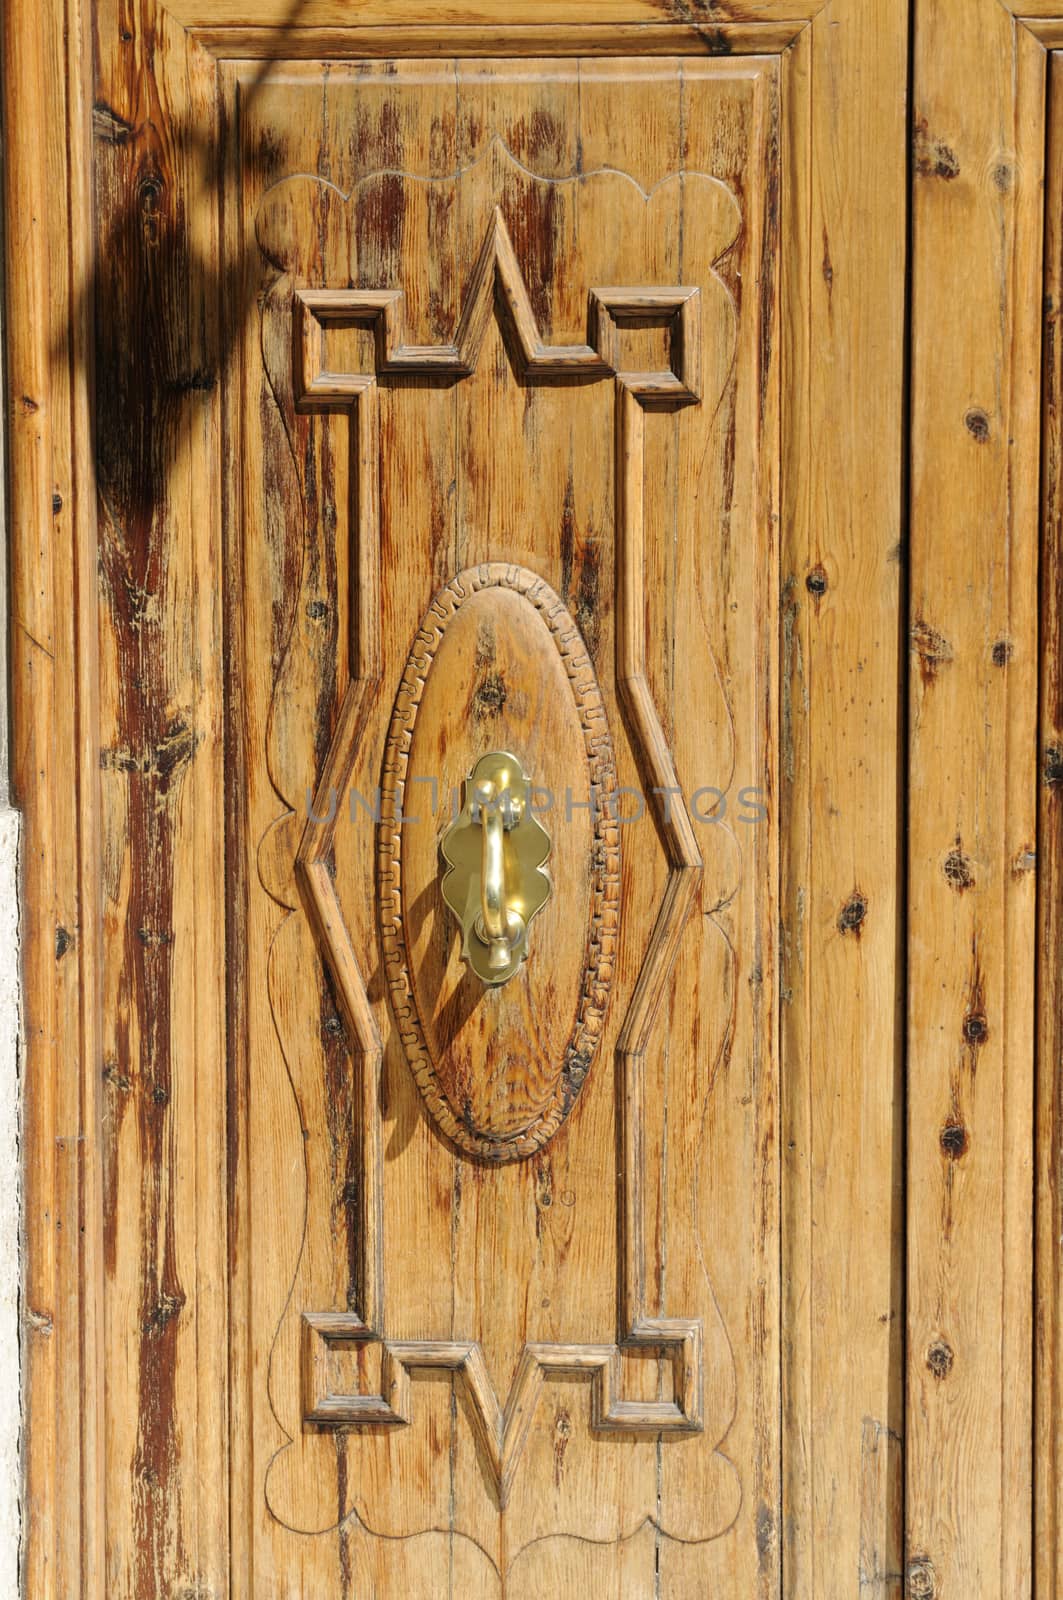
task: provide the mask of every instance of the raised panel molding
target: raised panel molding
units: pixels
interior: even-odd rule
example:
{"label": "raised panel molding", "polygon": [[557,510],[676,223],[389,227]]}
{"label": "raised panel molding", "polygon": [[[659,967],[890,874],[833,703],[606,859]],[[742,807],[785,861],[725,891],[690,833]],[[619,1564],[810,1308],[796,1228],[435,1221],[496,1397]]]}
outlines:
{"label": "raised panel molding", "polygon": [[[392,1006],[414,1074],[434,1118],[456,1145],[483,1160],[525,1158],[551,1137],[569,1110],[590,1066],[607,997],[601,991],[601,960],[611,961],[619,899],[619,827],[607,810],[615,778],[604,707],[575,626],[551,588],[533,573],[495,563],[458,574],[433,602],[400,685],[384,763],[379,882],[381,931]],[[461,379],[476,370],[488,317],[495,313],[517,340],[522,374],[547,379],[571,375],[614,380],[617,585],[616,684],[631,721],[669,859],[669,877],[617,1046],[622,1134],[621,1344],[526,1345],[503,1412],[476,1342],[384,1340],[379,1395],[340,1394],[328,1386],[328,1349],[379,1341],[386,1321],[382,1283],[365,1286],[365,1302],[377,1315],[304,1312],[303,1403],[307,1423],[348,1427],[411,1422],[408,1371],[436,1368],[460,1374],[496,1476],[500,1506],[505,1507],[545,1370],[589,1373],[594,1378],[591,1426],[600,1431],[691,1432],[702,1428],[703,1388],[701,1321],[647,1316],[645,1298],[644,1056],[702,870],[702,857],[645,672],[644,407],[697,402],[698,292],[696,288],[613,288],[589,291],[590,345],[544,345],[501,213],[497,208],[467,292],[454,344],[428,348],[401,342],[401,292],[296,289],[293,347],[300,358],[293,385],[297,407],[353,407],[353,456],[359,472],[358,612],[352,637],[372,640],[379,576],[366,572],[379,550],[376,411],[363,405],[380,375],[448,374]],[[590,937],[592,956],[583,987],[597,1003],[589,1014],[581,1002],[579,1030],[568,1051],[551,1111],[532,1133],[501,1146],[461,1120],[441,1093],[416,1012],[405,945],[397,817],[403,815],[403,775],[420,693],[442,634],[464,600],[491,587],[513,589],[544,614],[578,693],[597,809],[595,854],[602,862]],[[358,741],[366,684],[377,676],[363,665],[349,691],[298,854],[313,923],[339,989],[363,1079],[362,1104],[377,1123],[379,1038],[328,865],[335,833],[335,795],[347,793]],[[642,1402],[622,1398],[622,1348],[668,1351],[675,1369],[675,1400]],[[666,371],[618,372],[617,322],[660,320],[669,330],[673,364]],[[375,333],[376,373],[328,372],[320,334],[323,324],[367,320]],[[381,1264],[386,1255],[377,1176],[362,1180],[366,1264]],[[366,1141],[377,1173],[381,1135],[377,1126]],[[613,933],[601,929],[606,906],[612,908]]]}
{"label": "raised panel molding", "polygon": [[[660,1514],[693,1545],[722,1538],[740,1511],[740,1480],[726,1442],[735,1349],[721,1307],[713,1301],[703,1219],[712,1205],[699,1168],[668,1197],[669,1162],[682,1172],[708,1137],[714,1083],[730,1061],[732,1030],[748,1030],[747,1006],[729,987],[737,960],[722,922],[767,914],[771,878],[746,880],[734,830],[703,828],[700,841],[685,796],[690,786],[717,777],[724,797],[731,740],[761,748],[744,675],[738,733],[723,675],[713,683],[709,624],[723,605],[708,568],[717,513],[695,540],[691,499],[677,487],[661,494],[677,449],[697,461],[696,486],[708,507],[735,493],[754,540],[724,537],[756,625],[769,628],[771,589],[751,589],[753,569],[771,561],[764,507],[752,486],[756,428],[771,413],[770,351],[750,358],[754,321],[771,313],[771,271],[750,306],[743,346],[741,423],[733,415],[737,312],[729,252],[743,234],[733,182],[701,164],[651,181],[588,160],[586,171],[543,178],[523,169],[490,125],[477,125],[484,154],[450,176],[369,170],[355,181],[265,180],[254,212],[267,289],[261,295],[261,350],[300,496],[259,524],[268,538],[289,523],[303,576],[279,632],[266,730],[273,791],[296,797],[298,751],[316,751],[311,819],[275,813],[257,848],[259,885],[284,912],[268,944],[275,1035],[305,1135],[307,1220],[270,1351],[271,1415],[287,1435],[265,1472],[265,1499],[278,1539],[344,1528],[354,1509],[373,1525],[412,1537],[417,1519],[398,1501],[381,1527],[374,1461],[438,1448],[438,1406],[432,1397],[445,1378],[460,1402],[449,1425],[462,1458],[473,1442],[499,1527],[502,1512],[527,1519],[542,1476],[543,1395],[557,1404],[567,1379],[589,1379],[589,1430],[581,1402],[570,1424],[589,1442],[607,1436],[603,1473],[638,1472],[637,1515],[653,1514],[649,1449],[670,1477],[689,1446],[694,1515],[680,1516],[677,1483]],[[426,920],[440,961],[437,886],[421,843],[419,879],[389,818],[406,812],[407,764],[420,736],[434,657],[486,595],[543,615],[538,653],[560,661],[577,724],[578,765],[607,802],[616,781],[610,734],[624,745],[626,784],[639,780],[645,803],[637,873],[621,896],[618,828],[597,818],[588,843],[589,914],[566,922],[563,971],[537,925],[529,982],[573,985],[578,1031],[556,1052],[557,1095],[538,1125],[500,1143],[487,1123],[457,1116],[440,1083],[412,952]],[[456,522],[458,538],[532,550],[519,560],[455,561],[454,540],[415,529],[404,508],[411,478],[395,440],[437,484],[421,441],[433,425],[443,440],[440,470],[503,484],[489,425],[469,433],[461,410],[493,392],[500,415],[523,416],[529,465],[516,472],[515,505],[522,506],[521,471],[531,480],[558,443],[588,433],[586,486],[572,467],[561,515],[588,518],[605,553],[560,603],[557,535],[530,503],[506,532],[506,496]],[[394,1150],[416,1142],[418,1172],[454,1174],[452,1239],[483,1188],[479,1168],[508,1185],[491,1203],[506,1212],[518,1264],[474,1313],[431,1310],[410,1267],[431,1199],[396,1187]],[[547,1278],[574,1196],[562,1187],[553,1196],[558,1227],[523,1264],[522,1196],[548,1185],[552,1162],[582,1175],[603,1218],[576,1298],[558,1288],[530,1295],[516,1335],[502,1318],[520,1304],[522,1273]],[[692,749],[711,749],[674,702],[663,712],[659,600],[671,518],[683,529],[683,624],[700,665],[697,693],[712,708],[720,769],[692,767]],[[305,912],[331,981],[351,1054],[325,1069],[343,1112],[319,1111],[312,1007],[295,970],[311,971],[298,924]],[[510,233],[523,201],[563,241],[582,237],[588,261],[623,260],[634,281],[573,268],[529,279]],[[427,216],[453,219],[433,260],[437,297],[375,257],[383,189],[413,239]],[[672,1027],[667,1016],[718,972],[718,998],[688,1023],[674,1074],[691,1107],[663,1161],[659,1105]],[[721,114],[750,145],[749,162],[770,161],[764,125],[748,115],[770,83],[760,67],[722,73]],[[374,878],[333,797],[382,773]],[[439,563],[415,623],[400,632],[393,617],[405,541]],[[662,275],[668,240],[655,218],[695,197],[692,283]],[[475,713],[487,718],[479,739],[538,715],[511,677]],[[303,707],[322,704],[320,628],[326,622],[337,662],[333,719],[310,722]],[[497,1537],[472,1504],[454,1508],[455,1532],[489,1552]],[[566,1509],[561,1528],[574,1532],[600,1512],[590,1503]],[[752,214],[745,247],[770,249],[762,214]],[[659,1253],[671,1232],[671,1288],[665,1293]],[[321,232],[304,228],[305,244],[291,231],[306,206]],[[641,63],[633,82],[655,90],[659,75]],[[413,1117],[400,1074],[430,1114]],[[616,216],[603,245],[594,218]],[[449,467],[453,439],[471,459]]]}
{"label": "raised panel molding", "polygon": [[206,7],[197,0],[172,0],[165,9],[197,45],[221,60],[345,60],[463,58],[605,57],[775,55],[787,51],[824,10],[823,0],[754,0],[749,4],[714,5],[712,19],[700,20],[682,0],[676,0],[669,16],[668,0],[615,0],[615,14],[610,17],[598,2],[593,19],[573,21],[567,0],[525,0],[507,6],[504,21],[488,3],[458,11],[441,0],[442,14],[435,18],[431,6],[418,6],[416,22],[387,2],[376,10],[364,6],[353,23],[346,7],[334,0],[310,0],[300,8],[301,26],[290,28],[290,17],[263,7],[252,21],[244,14]]}

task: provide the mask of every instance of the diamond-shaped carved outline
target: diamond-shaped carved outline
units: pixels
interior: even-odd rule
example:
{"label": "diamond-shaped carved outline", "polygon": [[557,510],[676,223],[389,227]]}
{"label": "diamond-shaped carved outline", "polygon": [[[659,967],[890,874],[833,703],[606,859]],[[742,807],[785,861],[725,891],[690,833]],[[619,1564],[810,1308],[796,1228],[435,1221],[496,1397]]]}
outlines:
{"label": "diamond-shaped carved outline", "polygon": [[[359,1313],[303,1313],[302,1365],[303,1420],[322,1426],[401,1425],[409,1421],[409,1372],[437,1368],[461,1377],[498,1486],[500,1504],[505,1505],[547,1371],[585,1371],[592,1376],[592,1428],[669,1434],[699,1432],[703,1425],[703,1360],[701,1319],[654,1318],[646,1315],[645,1246],[644,1059],[701,875],[703,863],[645,671],[645,409],[698,401],[699,291],[691,287],[591,289],[588,296],[589,345],[549,346],[542,339],[501,213],[497,208],[471,281],[453,345],[425,347],[401,341],[402,291],[296,290],[294,331],[295,389],[299,410],[350,410],[355,483],[352,504],[358,551],[351,642],[352,674],[297,858],[312,927],[334,977],[354,1060],[363,1145],[358,1277]],[[474,372],[492,310],[510,334],[523,373],[546,378],[573,374],[614,379],[617,582],[617,683],[669,860],[669,876],[615,1051],[622,1078],[621,1114],[625,1177],[620,1225],[620,1343],[599,1345],[526,1345],[503,1413],[477,1341],[382,1341],[384,1268],[382,1229],[382,1147],[378,1097],[382,1042],[328,868],[336,828],[328,796],[346,792],[370,703],[382,676],[379,619],[379,419],[377,377],[386,374],[467,376]],[[626,1401],[621,1396],[623,1350],[642,1347],[670,1350],[675,1374],[673,1401]],[[329,1349],[381,1341],[381,1394],[374,1396],[330,1391]],[[657,321],[670,327],[671,365],[667,372],[618,371],[619,325]],[[329,373],[325,364],[325,330],[330,323],[373,327],[377,355],[373,373]]]}

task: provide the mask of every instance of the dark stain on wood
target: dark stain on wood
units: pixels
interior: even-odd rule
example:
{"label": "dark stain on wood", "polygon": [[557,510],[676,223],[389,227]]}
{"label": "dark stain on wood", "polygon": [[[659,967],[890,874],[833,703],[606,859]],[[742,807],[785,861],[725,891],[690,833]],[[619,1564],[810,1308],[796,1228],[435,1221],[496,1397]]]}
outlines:
{"label": "dark stain on wood", "polygon": [[103,143],[113,145],[122,145],[128,142],[134,131],[131,123],[122,117],[103,101],[98,101],[92,108],[92,126],[94,138]]}
{"label": "dark stain on wood", "polygon": [[758,1556],[758,1563],[762,1571],[770,1570],[775,1540],[775,1518],[770,1507],[763,1500],[757,1507],[755,1522],[755,1538]]}
{"label": "dark stain on wood", "polygon": [[543,1212],[551,1209],[554,1201],[553,1190],[553,1173],[549,1154],[543,1154],[537,1158],[534,1165],[535,1185],[535,1226],[537,1239],[541,1239],[544,1222]]}
{"label": "dark stain on wood", "polygon": [[[104,1134],[104,1270],[115,1273],[118,1232],[140,1259],[131,1286],[138,1312],[124,1336],[136,1339],[136,1431],[130,1468],[132,1509],[131,1596],[161,1594],[186,1567],[177,1388],[177,1353],[186,1299],[177,1262],[178,1186],[169,1180],[175,1157],[172,1105],[178,1069],[171,1030],[174,1020],[174,865],[181,790],[202,738],[192,710],[180,709],[195,668],[197,644],[189,632],[191,618],[167,606],[176,533],[169,500],[171,477],[185,458],[194,416],[211,398],[219,363],[208,296],[217,292],[217,267],[197,257],[190,243],[181,176],[191,158],[210,163],[212,134],[178,126],[153,77],[156,42],[146,35],[116,111],[111,95],[97,100],[93,113],[96,238],[94,281],[85,288],[95,304],[96,433],[102,623],[114,661],[113,739],[100,758],[104,775],[104,826],[122,831],[121,976],[113,1007],[113,1058],[104,1070],[108,1093]],[[127,1115],[136,1118],[135,1165],[120,1183],[119,1150]]]}
{"label": "dark stain on wood", "polygon": [[914,168],[918,176],[939,178],[949,182],[960,175],[960,165],[954,152],[948,144],[930,135],[927,118],[919,118],[915,125],[913,140]]}
{"label": "dark stain on wood", "polygon": [[843,935],[852,933],[859,939],[868,911],[868,903],[866,897],[857,889],[852,893],[843,906],[837,918],[837,927]]}
{"label": "dark stain on wood", "polygon": [[924,1555],[916,1555],[909,1560],[906,1574],[908,1600],[936,1600],[937,1592],[936,1574],[932,1562]]}
{"label": "dark stain on wood", "polygon": [[589,1069],[590,1063],[590,1055],[571,1048],[562,1073],[562,1102],[565,1117],[578,1095]]}
{"label": "dark stain on wood", "polygon": [[806,574],[805,584],[806,590],[812,598],[815,616],[819,616],[821,601],[828,588],[828,579],[823,566],[818,564]]}
{"label": "dark stain on wood", "polygon": [[563,502],[559,540],[561,567],[560,595],[571,610],[573,593],[573,579],[576,559],[577,537],[575,510],[575,493],[573,460],[570,446]]}
{"label": "dark stain on wood", "polygon": [[343,1287],[345,1304],[356,1311],[360,1305],[363,1282],[363,1245],[361,1221],[361,1152],[355,1100],[357,1078],[328,967],[321,966],[318,1001],[323,1074],[322,1097],[325,1113],[325,1134],[331,1203],[331,1233],[337,1245],[337,1257],[346,1261],[346,1283]]}
{"label": "dark stain on wood", "polygon": [[565,1455],[572,1432],[571,1416],[566,1409],[560,1408],[555,1416],[553,1453],[555,1488],[560,1489],[564,1472]]}
{"label": "dark stain on wood", "polygon": [[921,675],[924,686],[930,686],[935,682],[941,666],[953,661],[953,651],[950,643],[941,633],[922,618],[918,618],[913,623],[910,630],[911,645],[919,661]]}
{"label": "dark stain on wood", "polygon": [[976,885],[974,870],[975,864],[971,857],[964,852],[961,837],[957,836],[953,849],[948,853],[943,864],[943,872],[946,880],[952,888],[961,894]]}
{"label": "dark stain on wood", "polygon": [[1042,781],[1045,787],[1051,790],[1060,789],[1063,785],[1063,746],[1051,744],[1045,748],[1042,769]]}
{"label": "dark stain on wood", "polygon": [[979,1012],[973,1012],[966,1015],[964,1020],[963,1029],[964,1040],[971,1045],[981,1046],[988,1039],[988,1025],[984,1015]]}
{"label": "dark stain on wood", "polygon": [[926,1365],[933,1377],[939,1382],[945,1379],[951,1371],[954,1364],[954,1351],[944,1339],[937,1339],[928,1348],[926,1356]]}
{"label": "dark stain on wood", "polygon": [[[158,780],[161,788],[166,789],[174,777],[180,775],[180,769],[193,758],[202,738],[190,728],[184,716],[178,716],[167,722],[159,738],[153,743],[124,745],[103,750],[100,757],[101,769],[121,773],[136,774]],[[137,599],[130,594],[129,598],[134,609],[139,609]]]}
{"label": "dark stain on wood", "polygon": [[[556,185],[536,183],[519,174],[504,180],[501,196],[501,206],[516,256],[523,274],[533,312],[543,336],[549,338],[553,321],[553,304],[558,258],[565,245],[559,238],[559,213],[563,207]],[[500,321],[507,350],[519,366],[518,347],[509,317],[500,301]],[[545,140],[544,127],[554,122],[545,111],[537,114],[540,137]],[[563,131],[558,130],[558,140],[564,137]]]}
{"label": "dark stain on wood", "polygon": [[1013,657],[1013,645],[1007,639],[1000,639],[994,642],[991,653],[993,664],[1000,668],[1005,667]]}
{"label": "dark stain on wood", "polygon": [[939,1136],[939,1143],[943,1153],[951,1160],[962,1159],[969,1149],[969,1137],[966,1127],[961,1123],[950,1120],[943,1127]]}
{"label": "dark stain on wood", "polygon": [[823,254],[821,266],[823,278],[828,290],[828,299],[832,295],[834,272],[829,247],[829,239],[825,226],[823,232]]}
{"label": "dark stain on wood", "polygon": [[340,1430],[334,1433],[334,1445],[336,1456],[336,1503],[338,1560],[341,1600],[351,1600],[353,1580],[353,1565],[351,1543],[351,1531],[347,1522],[349,1508],[347,1435]]}
{"label": "dark stain on wood", "polygon": [[[760,316],[759,382],[758,386],[761,418],[766,415],[769,399],[769,387],[773,366],[773,335],[781,217],[780,138],[779,126],[780,114],[778,91],[772,78],[769,85],[770,106],[765,160],[764,235],[760,266],[759,312]],[[737,314],[741,314],[741,284],[732,284]],[[726,504],[732,504],[729,492]],[[733,442],[727,448],[733,452]]]}
{"label": "dark stain on wood", "polygon": [[969,1068],[972,1074],[976,1071],[978,1053],[988,1040],[990,1031],[986,1011],[985,984],[976,939],[972,943],[972,959],[964,1014],[961,1032],[966,1051]]}
{"label": "dark stain on wood", "polygon": [[508,693],[503,675],[497,671],[489,670],[479,680],[474,689],[472,699],[472,710],[474,722],[480,723],[500,715],[508,698]]}
{"label": "dark stain on wood", "polygon": [[163,1294],[151,1308],[142,1325],[143,1333],[155,1337],[163,1333],[170,1323],[178,1317],[185,1304],[185,1297],[182,1291],[174,1294]]}
{"label": "dark stain on wood", "polygon": [[964,417],[964,425],[977,443],[984,443],[988,441],[990,434],[990,425],[988,416],[980,407],[969,408]]}

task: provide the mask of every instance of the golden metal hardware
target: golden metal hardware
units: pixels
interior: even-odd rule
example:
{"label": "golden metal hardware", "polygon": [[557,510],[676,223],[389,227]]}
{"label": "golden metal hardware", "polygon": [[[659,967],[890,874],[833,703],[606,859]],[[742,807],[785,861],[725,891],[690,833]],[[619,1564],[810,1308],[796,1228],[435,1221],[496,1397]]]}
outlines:
{"label": "golden metal hardware", "polygon": [[531,804],[531,785],[517,757],[500,750],[480,757],[464,786],[463,808],[440,842],[447,869],[442,882],[443,898],[463,928],[462,956],[482,982],[496,987],[515,975],[527,954],[529,922],[548,900],[552,885],[542,869],[550,850],[550,838],[535,816]]}

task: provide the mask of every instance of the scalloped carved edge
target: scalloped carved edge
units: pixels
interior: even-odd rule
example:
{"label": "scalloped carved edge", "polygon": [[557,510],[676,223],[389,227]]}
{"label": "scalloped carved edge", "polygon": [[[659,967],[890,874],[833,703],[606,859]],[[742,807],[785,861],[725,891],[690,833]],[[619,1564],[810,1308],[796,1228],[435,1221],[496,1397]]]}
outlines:
{"label": "scalloped carved edge", "polygon": [[[416,637],[397,692],[384,754],[378,846],[377,910],[384,965],[393,1013],[412,1072],[434,1122],[463,1152],[495,1164],[526,1158],[547,1143],[566,1119],[582,1087],[601,1038],[610,997],[617,950],[620,891],[620,833],[618,821],[607,814],[606,801],[615,788],[615,759],[601,690],[579,629],[560,597],[544,580],[526,568],[506,563],[489,563],[460,571],[434,598]],[[462,1120],[445,1095],[424,1032],[411,975],[404,916],[400,829],[392,820],[402,815],[412,738],[425,685],[447,627],[467,599],[490,588],[506,588],[531,604],[544,622],[564,664],[582,728],[594,806],[592,891],[587,944],[576,1020],[555,1090],[545,1111],[521,1133],[505,1138],[487,1137]]]}

